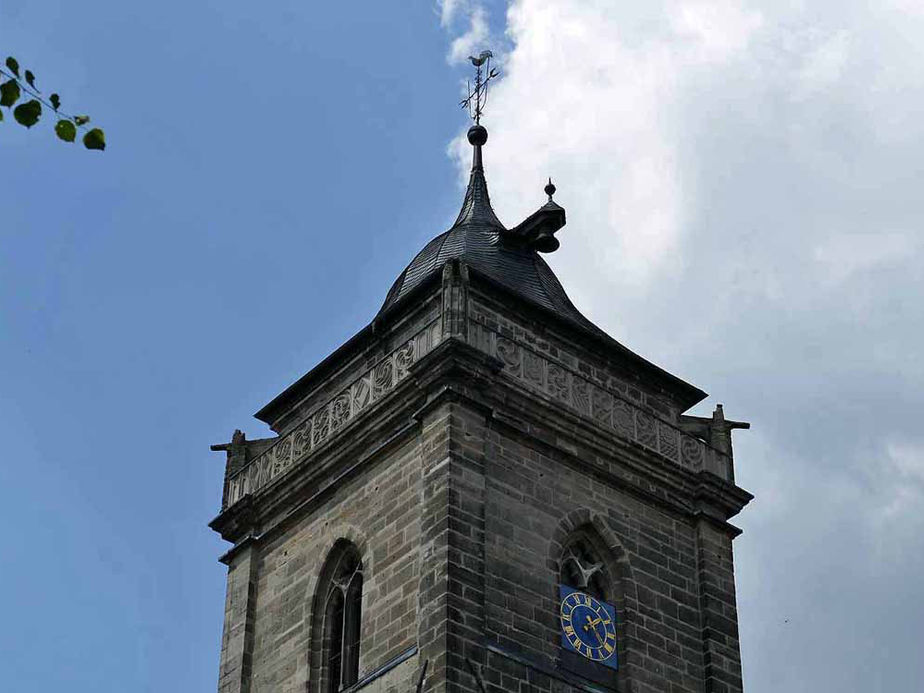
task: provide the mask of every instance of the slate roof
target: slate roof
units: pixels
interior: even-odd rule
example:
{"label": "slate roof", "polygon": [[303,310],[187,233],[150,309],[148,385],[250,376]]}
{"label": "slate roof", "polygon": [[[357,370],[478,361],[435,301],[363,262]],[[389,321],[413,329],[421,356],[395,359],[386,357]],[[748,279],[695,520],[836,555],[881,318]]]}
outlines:
{"label": "slate roof", "polygon": [[432,276],[441,272],[444,265],[451,260],[457,259],[518,295],[575,325],[598,335],[606,335],[581,314],[571,302],[557,278],[537,251],[516,241],[498,219],[491,206],[486,180],[480,162],[480,157],[476,154],[474,166],[459,215],[451,228],[430,241],[415,257],[395,281],[388,293],[379,315],[384,313]]}

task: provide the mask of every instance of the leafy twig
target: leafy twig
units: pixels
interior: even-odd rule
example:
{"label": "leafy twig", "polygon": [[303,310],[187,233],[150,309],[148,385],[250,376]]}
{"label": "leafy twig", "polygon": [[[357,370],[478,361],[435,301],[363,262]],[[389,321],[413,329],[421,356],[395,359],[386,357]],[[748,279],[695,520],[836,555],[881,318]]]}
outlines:
{"label": "leafy twig", "polygon": [[[24,93],[32,98],[13,108],[14,119],[23,126],[30,128],[40,119],[43,105],[57,114],[59,119],[54,128],[56,135],[63,141],[72,142],[76,139],[77,129],[81,128],[84,132],[82,140],[86,149],[105,150],[105,134],[100,128],[87,129],[86,124],[91,120],[87,115],[72,115],[60,110],[61,101],[58,93],[52,93],[46,100],[35,85],[35,75],[29,70],[24,70],[24,80],[20,77],[19,64],[13,57],[8,57],[5,63],[7,70],[0,68],[0,75],[8,79],[0,85],[0,105],[11,109]],[[0,120],[3,120],[3,113],[0,109]]]}

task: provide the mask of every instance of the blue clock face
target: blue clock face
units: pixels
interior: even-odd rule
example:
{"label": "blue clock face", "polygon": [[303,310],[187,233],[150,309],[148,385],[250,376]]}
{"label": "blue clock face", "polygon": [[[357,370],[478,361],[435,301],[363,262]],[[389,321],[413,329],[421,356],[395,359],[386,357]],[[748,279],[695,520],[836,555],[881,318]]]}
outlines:
{"label": "blue clock face", "polygon": [[574,651],[588,659],[616,668],[616,626],[615,609],[612,605],[601,602],[591,596],[564,585],[560,585],[560,621],[562,645],[567,649]]}

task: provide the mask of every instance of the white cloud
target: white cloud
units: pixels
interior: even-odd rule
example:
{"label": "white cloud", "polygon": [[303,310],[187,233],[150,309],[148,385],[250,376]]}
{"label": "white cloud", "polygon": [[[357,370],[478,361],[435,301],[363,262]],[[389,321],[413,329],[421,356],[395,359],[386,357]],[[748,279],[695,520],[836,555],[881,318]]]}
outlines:
{"label": "white cloud", "polygon": [[924,486],[924,442],[893,441],[888,444],[888,453],[894,464],[897,473],[904,482],[906,480],[919,487],[919,492]]}
{"label": "white cloud", "polygon": [[[486,121],[493,135],[488,155],[506,163],[492,170],[492,185],[504,213],[523,217],[540,198],[541,181],[548,173],[559,179],[562,199],[584,210],[582,220],[595,219],[595,226],[571,232],[571,249],[591,259],[599,274],[609,274],[626,290],[645,284],[664,272],[678,271],[678,247],[686,224],[684,196],[689,194],[678,162],[676,101],[708,70],[736,59],[746,48],[763,23],[760,12],[735,7],[735,3],[684,3],[674,12],[652,3],[643,8],[598,1],[560,2],[525,0],[511,4],[506,32],[515,46],[505,62],[505,80],[495,88]],[[468,159],[467,146],[461,137],[457,144],[458,157]],[[531,178],[536,181],[534,190],[522,184]]]}
{"label": "white cloud", "polygon": [[[543,202],[542,185],[551,174],[570,221],[550,262],[579,308],[626,345],[720,396],[730,417],[751,419],[755,430],[737,435],[738,480],[758,497],[739,519],[746,532],[738,542],[742,640],[747,690],[910,690],[924,678],[924,664],[913,652],[924,628],[912,615],[924,607],[915,579],[924,571],[921,418],[924,404],[924,242],[920,241],[924,204],[919,177],[924,156],[924,73],[919,69],[924,22],[921,2],[686,1],[514,0],[508,7],[503,78],[494,88],[484,122],[491,134],[484,156],[493,202],[502,220],[513,226]],[[467,176],[471,150],[461,135],[449,148],[459,164],[460,182]],[[776,625],[782,607],[803,616],[801,626],[785,631]]]}
{"label": "white cloud", "polygon": [[869,232],[865,233],[839,233],[822,240],[813,250],[814,259],[820,266],[819,276],[827,283],[840,284],[859,272],[865,272],[905,261],[912,255],[915,249],[915,234],[909,233]]}
{"label": "white cloud", "polygon": [[440,12],[441,24],[444,28],[450,26],[460,8],[468,4],[467,0],[441,0],[440,5]]}
{"label": "white cloud", "polygon": [[488,14],[484,5],[476,0],[439,0],[441,25],[451,33],[457,34],[451,41],[448,58],[451,63],[463,62],[470,55],[476,55],[483,50],[488,49],[491,42],[488,18]]}
{"label": "white cloud", "polygon": [[890,3],[886,3],[886,6],[890,6],[890,9],[908,13],[914,15],[924,15],[924,0],[894,0]]}
{"label": "white cloud", "polygon": [[[892,485],[890,497],[882,509],[882,520],[888,525],[903,521],[914,521],[918,524],[922,523],[921,511],[924,506],[924,442],[903,441],[890,441],[887,445],[887,453],[891,464],[888,470],[892,476]],[[888,530],[887,526],[882,528]]]}
{"label": "white cloud", "polygon": [[486,11],[482,6],[476,6],[471,9],[468,18],[469,25],[467,31],[453,40],[451,44],[450,57],[451,62],[461,62],[474,53],[477,54],[486,44],[488,36],[488,25]]}
{"label": "white cloud", "polygon": [[708,60],[723,61],[747,48],[751,35],[763,25],[763,18],[760,12],[752,10],[733,0],[724,1],[680,3],[668,17],[678,38],[693,37],[699,45],[698,49],[702,58]]}
{"label": "white cloud", "polygon": [[796,76],[798,81],[798,91],[802,92],[803,96],[807,96],[837,82],[844,73],[849,55],[849,33],[842,30],[824,38],[806,52],[803,57],[803,63]]}

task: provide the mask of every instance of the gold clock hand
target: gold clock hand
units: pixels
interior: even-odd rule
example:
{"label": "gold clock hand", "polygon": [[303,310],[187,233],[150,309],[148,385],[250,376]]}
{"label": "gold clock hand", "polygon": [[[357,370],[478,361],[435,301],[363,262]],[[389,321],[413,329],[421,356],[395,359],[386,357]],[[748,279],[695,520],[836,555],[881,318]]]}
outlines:
{"label": "gold clock hand", "polygon": [[595,624],[601,621],[603,619],[599,618],[596,621],[592,620],[590,615],[588,613],[586,616],[587,623],[584,627],[585,632],[592,632],[596,640],[600,645],[602,642],[599,636],[596,631]]}

